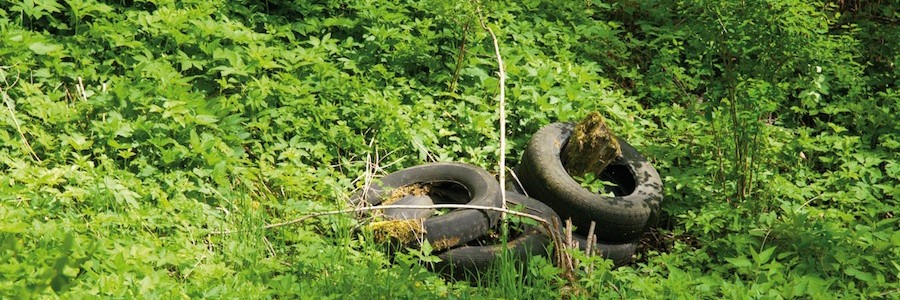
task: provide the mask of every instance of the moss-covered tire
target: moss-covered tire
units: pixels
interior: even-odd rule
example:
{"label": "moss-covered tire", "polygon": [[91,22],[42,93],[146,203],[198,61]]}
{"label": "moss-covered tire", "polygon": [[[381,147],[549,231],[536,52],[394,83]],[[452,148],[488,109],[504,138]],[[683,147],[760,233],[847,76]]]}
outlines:
{"label": "moss-covered tire", "polygon": [[571,218],[578,228],[576,232],[586,236],[590,222],[595,221],[597,225],[594,232],[600,241],[623,242],[636,240],[657,218],[659,205],[662,200],[662,184],[658,173],[640,153],[622,139],[618,139],[623,155],[611,163],[601,175],[601,179],[612,181],[618,184],[614,198],[594,193],[582,187],[565,170],[560,158],[560,153],[572,131],[574,124],[568,123],[555,123],[546,126],[534,134],[527,146],[518,168],[518,174],[528,195],[549,205],[564,219]]}
{"label": "moss-covered tire", "polygon": [[[507,242],[505,246],[501,244],[481,245],[469,245],[453,248],[438,254],[441,261],[433,265],[433,270],[455,279],[463,279],[468,275],[473,275],[482,273],[488,269],[490,265],[499,259],[503,251],[508,251],[510,259],[521,262],[535,255],[546,256],[550,253],[548,247],[552,244],[552,240],[544,227],[540,224],[535,226],[524,226],[521,235]],[[510,208],[520,205],[524,206],[523,212],[538,216],[552,222],[550,218],[555,218],[558,225],[559,218],[555,212],[545,204],[523,195],[511,192],[506,192],[506,201]]]}
{"label": "moss-covered tire", "polygon": [[[415,184],[449,183],[455,183],[464,187],[468,194],[469,201],[465,204],[478,206],[501,207],[500,186],[497,180],[489,173],[483,169],[472,165],[457,163],[431,163],[405,169],[389,174],[381,179],[379,183],[373,183],[370,187],[351,198],[351,203],[356,204],[365,201],[372,205],[378,205],[391,195],[390,191],[394,189]],[[472,209],[457,209],[439,216],[429,217],[423,221],[424,237],[435,249],[446,249],[456,246],[465,244],[483,235],[496,224],[500,213],[496,211],[483,211]]]}

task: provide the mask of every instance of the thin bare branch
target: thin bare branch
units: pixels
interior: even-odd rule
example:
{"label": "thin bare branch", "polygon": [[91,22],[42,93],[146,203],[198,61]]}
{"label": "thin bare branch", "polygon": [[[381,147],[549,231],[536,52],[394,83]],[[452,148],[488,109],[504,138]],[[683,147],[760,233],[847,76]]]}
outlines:
{"label": "thin bare branch", "polygon": [[459,50],[457,54],[457,60],[453,78],[450,85],[449,92],[453,93],[456,91],[456,87],[459,77],[464,55],[465,54],[466,36],[468,34],[469,26],[469,21],[464,26],[463,34]]}
{"label": "thin bare branch", "polygon": [[[514,181],[517,186],[519,191],[527,197],[528,197],[528,194],[524,187],[524,186],[513,169],[507,168]],[[502,183],[500,184],[505,186],[505,182],[500,182]]]}
{"label": "thin bare branch", "polygon": [[30,153],[37,162],[42,162],[42,161],[33,149],[26,137],[17,119],[13,105],[12,99],[8,95],[1,87],[0,90],[0,95],[5,103],[6,107],[21,138],[25,146]]}
{"label": "thin bare branch", "polygon": [[[499,70],[499,105],[500,127],[500,147],[499,170],[500,168],[499,181],[501,184],[505,184],[505,179],[506,167],[505,163],[506,143],[506,123],[505,100],[505,88],[506,74],[504,65],[500,51],[498,40],[493,30],[486,25],[481,12],[480,2],[476,7],[480,23],[482,28],[489,32],[492,39]],[[501,196],[504,210],[506,207],[506,200],[505,193],[501,193]]]}

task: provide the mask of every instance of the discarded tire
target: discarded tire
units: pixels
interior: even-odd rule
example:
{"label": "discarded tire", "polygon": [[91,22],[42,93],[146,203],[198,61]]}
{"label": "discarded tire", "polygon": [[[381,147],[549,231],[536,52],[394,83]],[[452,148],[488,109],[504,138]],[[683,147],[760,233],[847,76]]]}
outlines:
{"label": "discarded tire", "polygon": [[[465,204],[480,206],[501,207],[500,186],[496,179],[488,172],[478,167],[466,164],[456,163],[432,163],[417,166],[398,171],[381,178],[380,183],[373,183],[370,187],[351,198],[351,203],[356,204],[364,201],[371,205],[378,205],[392,197],[398,197],[392,192],[399,188],[420,184],[455,184],[463,188],[468,200]],[[483,211],[472,209],[456,209],[445,214],[424,219],[421,223],[425,239],[437,250],[447,249],[456,246],[465,244],[485,234],[489,229],[495,225],[499,217],[499,211]]]}
{"label": "discarded tire", "polygon": [[[628,264],[632,259],[638,245],[637,241],[626,243],[621,243],[611,244],[600,241],[595,243],[591,248],[591,252],[613,261],[615,267],[619,267]],[[579,251],[587,251],[587,239],[585,235],[573,233],[572,240],[577,243]],[[523,194],[523,188],[514,180],[508,179],[505,186],[508,194],[511,192],[514,193]],[[565,231],[561,227],[560,234],[564,237]],[[516,169],[514,172],[519,173]],[[561,225],[564,223],[556,223]]]}
{"label": "discarded tire", "polygon": [[623,140],[619,139],[622,155],[610,164],[601,175],[601,179],[614,182],[619,186],[614,189],[615,198],[596,194],[582,187],[566,172],[560,159],[560,153],[572,131],[574,124],[568,123],[555,123],[546,126],[534,134],[527,146],[518,169],[518,175],[528,195],[548,204],[564,219],[570,218],[578,228],[576,232],[586,236],[590,221],[596,222],[595,233],[599,241],[614,242],[625,242],[637,239],[657,218],[659,204],[662,199],[662,184],[658,173],[643,156]]}
{"label": "discarded tire", "polygon": [[[592,247],[592,252],[598,254],[602,257],[613,261],[614,267],[619,267],[628,264],[631,260],[637,248],[637,242],[633,242],[617,244],[608,244],[604,242],[596,242]],[[582,251],[586,251],[587,245],[587,238],[583,235],[577,234],[573,234],[572,239],[578,243],[578,248]]]}
{"label": "discarded tire", "polygon": [[[482,273],[498,260],[504,251],[509,251],[510,258],[516,261],[524,261],[534,255],[548,256],[548,248],[552,243],[550,236],[544,227],[539,224],[535,226],[526,225],[519,236],[507,242],[505,246],[501,244],[479,245],[468,245],[450,249],[437,255],[442,260],[432,266],[435,271],[457,279],[463,279],[468,274],[475,274]],[[558,225],[559,218],[555,212],[548,206],[534,199],[512,192],[506,192],[506,202],[510,206],[524,205],[525,208],[523,212],[538,216],[553,223],[551,219],[555,218]]]}

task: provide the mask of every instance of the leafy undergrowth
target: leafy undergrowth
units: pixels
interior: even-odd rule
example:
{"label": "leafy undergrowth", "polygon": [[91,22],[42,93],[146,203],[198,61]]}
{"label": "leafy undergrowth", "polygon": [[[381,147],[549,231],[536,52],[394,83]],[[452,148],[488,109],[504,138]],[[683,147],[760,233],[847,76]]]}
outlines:
{"label": "leafy undergrowth", "polygon": [[349,216],[329,216],[266,230],[258,228],[314,212],[342,208],[372,164],[380,174],[432,160],[469,162],[497,172],[498,133],[496,64],[489,36],[478,25],[473,4],[418,0],[401,3],[289,1],[192,1],[0,0],[0,278],[0,298],[29,298],[34,296],[156,298],[415,298],[680,297],[772,298],[852,296],[887,297],[900,293],[900,237],[897,213],[900,178],[900,103],[895,6],[889,3],[686,1],[531,1],[482,4],[486,20],[497,31],[508,74],[509,165],[514,165],[530,135],[546,123],[579,119],[590,111],[601,111],[612,128],[651,159],[664,178],[665,196],[660,227],[649,235],[635,264],[614,270],[599,257],[580,257],[594,268],[568,283],[547,260],[535,259],[525,266],[506,264],[476,285],[443,280],[418,264],[428,253],[406,252],[391,260]]}

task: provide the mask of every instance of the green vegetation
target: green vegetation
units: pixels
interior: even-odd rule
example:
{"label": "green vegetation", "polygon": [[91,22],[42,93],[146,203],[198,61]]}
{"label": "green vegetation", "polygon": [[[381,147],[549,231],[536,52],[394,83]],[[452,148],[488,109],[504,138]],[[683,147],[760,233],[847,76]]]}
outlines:
{"label": "green vegetation", "polygon": [[608,191],[606,187],[613,187],[617,185],[612,182],[605,181],[599,178],[593,173],[589,172],[582,177],[576,176],[573,177],[581,186],[591,191],[591,192],[609,196],[612,197],[616,195],[609,191]]}
{"label": "green vegetation", "polygon": [[508,165],[514,165],[531,134],[548,122],[577,120],[591,111],[601,111],[611,128],[650,158],[664,178],[665,197],[659,228],[645,239],[636,263],[613,271],[603,258],[574,255],[594,268],[569,283],[547,259],[534,259],[526,265],[504,264],[477,285],[445,281],[419,264],[434,257],[424,250],[401,251],[392,259],[351,216],[328,216],[266,230],[259,227],[341,207],[374,164],[383,173],[431,160],[468,162],[499,172],[498,82],[491,38],[479,27],[473,3],[452,1],[140,0],[0,0],[0,298],[324,298],[541,298],[569,296],[593,298],[769,298],[896,297],[900,292],[900,238],[897,196],[900,192],[900,44],[898,4],[891,1],[553,1],[484,2],[481,10],[498,37],[507,70]]}

